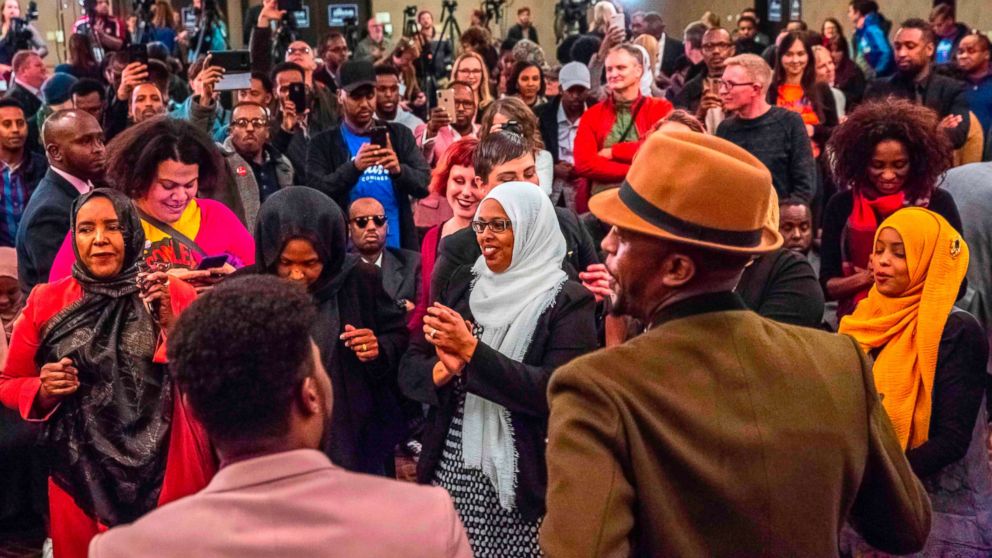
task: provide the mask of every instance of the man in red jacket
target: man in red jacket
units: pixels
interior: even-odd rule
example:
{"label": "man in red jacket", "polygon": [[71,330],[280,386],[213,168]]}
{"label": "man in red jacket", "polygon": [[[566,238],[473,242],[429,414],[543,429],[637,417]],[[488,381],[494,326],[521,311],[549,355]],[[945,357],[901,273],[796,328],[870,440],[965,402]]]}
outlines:
{"label": "man in red jacket", "polygon": [[664,99],[642,96],[640,89],[640,84],[644,69],[642,65],[639,51],[633,46],[624,44],[616,47],[610,51],[605,60],[607,85],[610,95],[607,99],[593,106],[582,116],[574,143],[575,170],[578,175],[589,180],[592,185],[592,194],[617,186],[624,180],[634,156],[652,125],[672,111],[672,104]]}

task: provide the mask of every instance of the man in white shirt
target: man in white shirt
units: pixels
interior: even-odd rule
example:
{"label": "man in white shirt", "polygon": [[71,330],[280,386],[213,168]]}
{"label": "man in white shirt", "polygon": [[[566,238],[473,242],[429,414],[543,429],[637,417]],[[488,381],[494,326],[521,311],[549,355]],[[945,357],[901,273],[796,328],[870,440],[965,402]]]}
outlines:
{"label": "man in white shirt", "polygon": [[590,73],[586,66],[577,62],[571,62],[562,67],[559,76],[561,95],[540,109],[538,114],[542,137],[554,160],[554,181],[552,191],[552,200],[557,203],[561,196],[565,196],[566,207],[574,207],[575,193],[579,178],[574,171],[574,143],[582,115],[585,110],[591,83]]}

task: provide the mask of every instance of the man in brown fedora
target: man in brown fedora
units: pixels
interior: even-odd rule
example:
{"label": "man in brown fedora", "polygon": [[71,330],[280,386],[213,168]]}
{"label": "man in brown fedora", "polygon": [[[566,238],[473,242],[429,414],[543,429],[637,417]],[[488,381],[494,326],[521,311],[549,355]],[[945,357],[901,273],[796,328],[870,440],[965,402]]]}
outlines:
{"label": "man in brown fedora", "polygon": [[680,556],[838,556],[838,534],[847,520],[876,549],[901,554],[921,549],[930,529],[930,505],[924,489],[912,473],[876,393],[868,360],[851,338],[774,322],[747,310],[733,290],[750,257],[777,249],[783,242],[778,232],[765,224],[772,185],[769,172],[755,157],[729,142],[703,134],[658,132],[645,141],[622,187],[593,197],[589,209],[612,227],[603,244],[614,283],[614,311],[636,317],[648,330],[627,343],[577,359],[555,372],[549,385],[548,507],[541,531],[541,544],[548,557]]}

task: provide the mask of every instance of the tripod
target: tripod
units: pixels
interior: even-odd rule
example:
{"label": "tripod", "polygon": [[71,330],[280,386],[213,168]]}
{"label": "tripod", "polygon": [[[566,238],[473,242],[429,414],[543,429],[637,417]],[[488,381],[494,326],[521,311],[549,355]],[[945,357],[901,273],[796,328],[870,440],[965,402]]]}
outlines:
{"label": "tripod", "polygon": [[[453,46],[461,35],[460,28],[454,14],[458,2],[447,0],[443,1],[441,32],[437,35],[433,49],[426,61],[425,73],[427,78],[425,92],[428,96],[428,103],[431,108],[436,107],[437,76],[435,75],[436,61],[441,54],[441,50],[447,36]],[[429,47],[429,43],[425,45],[424,53],[426,54]]]}

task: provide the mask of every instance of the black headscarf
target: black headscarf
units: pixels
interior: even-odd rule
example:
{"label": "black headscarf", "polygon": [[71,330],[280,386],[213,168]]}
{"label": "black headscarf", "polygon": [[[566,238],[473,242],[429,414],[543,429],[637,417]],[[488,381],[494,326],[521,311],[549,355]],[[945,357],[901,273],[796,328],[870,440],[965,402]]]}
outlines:
{"label": "black headscarf", "polygon": [[313,338],[319,349],[325,367],[331,379],[334,395],[331,432],[327,444],[327,451],[336,463],[347,467],[351,451],[344,449],[353,446],[354,424],[363,423],[357,417],[349,416],[349,401],[368,391],[366,387],[351,384],[359,379],[343,371],[340,336],[342,328],[338,297],[339,290],[360,261],[359,256],[347,253],[347,235],[344,215],[341,209],[331,198],[316,190],[306,187],[289,187],[272,194],[261,206],[255,230],[256,265],[262,273],[275,274],[281,254],[288,241],[299,238],[310,241],[324,266],[321,275],[309,289],[318,307],[318,315],[312,331]]}
{"label": "black headscarf", "polygon": [[[139,300],[137,283],[138,265],[146,240],[137,211],[127,197],[114,190],[98,189],[78,198],[72,208],[70,222],[76,259],[72,274],[84,292],[81,299],[67,306],[46,323],[41,333],[42,342],[36,357],[37,366],[69,357],[79,372],[80,388],[65,398],[45,427],[44,438],[53,456],[51,476],[54,482],[69,494],[83,511],[108,526],[131,522],[156,507],[163,482],[169,430],[172,417],[172,379],[165,365],[152,363],[158,335],[158,325]],[[125,249],[122,271],[112,278],[96,278],[82,261],[75,240],[76,221],[79,210],[96,196],[110,199],[123,229]]]}

